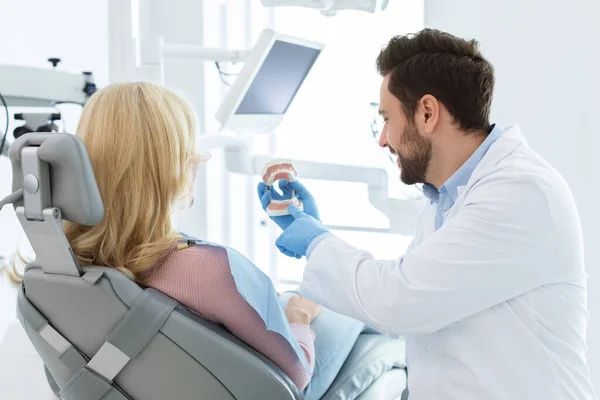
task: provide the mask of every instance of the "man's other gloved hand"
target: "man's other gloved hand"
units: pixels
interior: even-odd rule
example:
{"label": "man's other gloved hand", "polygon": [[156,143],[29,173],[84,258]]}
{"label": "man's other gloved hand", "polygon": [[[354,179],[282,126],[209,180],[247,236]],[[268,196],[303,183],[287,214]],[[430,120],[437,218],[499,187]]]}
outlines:
{"label": "man's other gloved hand", "polygon": [[299,210],[297,207],[290,205],[288,208],[294,221],[287,226],[282,234],[276,239],[276,245],[281,252],[286,255],[291,257],[300,258],[306,255],[307,250],[311,242],[318,237],[329,232],[322,224],[322,223],[313,217]]}

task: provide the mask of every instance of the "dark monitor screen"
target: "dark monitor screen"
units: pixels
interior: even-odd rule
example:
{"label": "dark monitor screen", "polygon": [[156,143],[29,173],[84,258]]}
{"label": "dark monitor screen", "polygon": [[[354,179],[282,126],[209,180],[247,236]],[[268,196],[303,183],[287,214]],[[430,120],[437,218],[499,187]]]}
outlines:
{"label": "dark monitor screen", "polygon": [[302,83],[322,50],[277,40],[275,42],[252,82],[235,114],[284,114],[287,110]]}

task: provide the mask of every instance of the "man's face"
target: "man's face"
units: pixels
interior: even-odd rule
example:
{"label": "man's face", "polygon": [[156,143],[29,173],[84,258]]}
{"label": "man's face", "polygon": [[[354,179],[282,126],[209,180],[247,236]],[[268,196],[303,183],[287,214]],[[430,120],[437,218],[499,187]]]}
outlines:
{"label": "man's face", "polygon": [[407,118],[403,110],[400,102],[388,89],[390,75],[388,74],[383,81],[380,92],[380,108],[379,112],[384,120],[384,127],[379,142],[380,147],[387,147],[392,154],[396,154],[398,158],[397,162],[401,172],[401,180],[405,183],[409,185],[426,182],[426,175],[432,154],[432,147],[431,140],[422,136],[419,132],[413,118]]}

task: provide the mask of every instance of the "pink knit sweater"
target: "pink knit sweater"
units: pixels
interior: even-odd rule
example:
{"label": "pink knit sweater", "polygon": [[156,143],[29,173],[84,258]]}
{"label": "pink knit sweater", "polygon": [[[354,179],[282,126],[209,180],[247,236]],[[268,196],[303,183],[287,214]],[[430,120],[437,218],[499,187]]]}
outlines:
{"label": "pink knit sweater", "polygon": [[[172,249],[157,264],[144,282],[148,286],[157,289],[182,303],[203,318],[223,325],[233,334],[271,360],[289,376],[299,390],[303,390],[309,383],[311,376],[306,370],[294,351],[284,338],[275,332],[267,331],[264,322],[258,314],[239,294],[229,267],[228,257],[225,249],[211,246],[193,246],[180,250]],[[312,372],[314,368],[314,333],[309,326],[300,324],[291,324],[291,329],[303,350]]]}

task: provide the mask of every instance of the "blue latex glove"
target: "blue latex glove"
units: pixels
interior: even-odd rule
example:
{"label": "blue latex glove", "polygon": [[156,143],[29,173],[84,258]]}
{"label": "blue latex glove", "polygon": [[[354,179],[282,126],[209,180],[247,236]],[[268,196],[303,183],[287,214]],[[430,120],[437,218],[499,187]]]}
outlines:
{"label": "blue latex glove", "polygon": [[[281,196],[277,191],[272,189],[268,190],[266,185],[262,182],[259,183],[257,189],[258,195],[262,207],[265,212],[272,199],[277,200],[287,200],[291,199],[292,191],[294,191],[298,199],[303,203],[304,211],[307,214],[320,221],[319,211],[314,198],[310,192],[300,182],[296,181],[290,182],[282,179],[279,183],[279,187],[282,192]],[[295,219],[290,215],[286,215],[284,216],[271,216],[270,218],[282,229],[286,229]]]}
{"label": "blue latex glove", "polygon": [[291,214],[290,215],[294,220],[277,239],[275,244],[282,253],[291,257],[300,258],[305,255],[310,244],[314,239],[323,234],[330,232],[323,226],[321,222],[301,211],[296,207],[291,204],[288,208]]}

